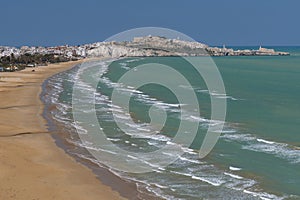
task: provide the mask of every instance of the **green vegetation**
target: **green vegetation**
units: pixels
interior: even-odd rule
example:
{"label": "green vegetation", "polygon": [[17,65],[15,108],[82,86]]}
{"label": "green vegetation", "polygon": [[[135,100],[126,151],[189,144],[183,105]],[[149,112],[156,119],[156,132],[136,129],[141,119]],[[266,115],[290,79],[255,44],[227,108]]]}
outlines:
{"label": "green vegetation", "polygon": [[13,71],[25,69],[25,67],[31,67],[41,65],[46,65],[50,63],[54,63],[65,62],[72,60],[62,55],[50,54],[24,54],[17,57],[13,54],[9,55],[11,56],[4,56],[0,58],[0,66],[4,66],[2,67],[7,71]]}

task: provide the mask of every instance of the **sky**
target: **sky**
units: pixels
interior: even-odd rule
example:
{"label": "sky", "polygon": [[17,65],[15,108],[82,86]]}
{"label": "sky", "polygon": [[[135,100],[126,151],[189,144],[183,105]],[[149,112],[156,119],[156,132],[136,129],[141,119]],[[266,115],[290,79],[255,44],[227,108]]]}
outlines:
{"label": "sky", "polygon": [[214,46],[219,46],[225,44],[229,46],[256,46],[260,45],[271,46],[300,46],[300,0],[294,0],[184,0],[110,0],[106,1],[98,0],[9,0],[0,0],[0,46],[20,46],[24,45],[35,46],[76,45],[102,41],[118,33],[129,29],[143,27],[160,27],[172,29],[183,33],[198,41]]}

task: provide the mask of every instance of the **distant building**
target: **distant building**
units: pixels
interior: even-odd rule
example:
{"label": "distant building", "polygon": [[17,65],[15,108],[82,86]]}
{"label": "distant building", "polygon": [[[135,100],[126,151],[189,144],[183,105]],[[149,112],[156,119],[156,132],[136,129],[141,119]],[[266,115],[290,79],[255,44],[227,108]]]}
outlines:
{"label": "distant building", "polygon": [[262,48],[261,45],[258,51],[260,52],[267,53],[275,53],[275,50],[273,49]]}

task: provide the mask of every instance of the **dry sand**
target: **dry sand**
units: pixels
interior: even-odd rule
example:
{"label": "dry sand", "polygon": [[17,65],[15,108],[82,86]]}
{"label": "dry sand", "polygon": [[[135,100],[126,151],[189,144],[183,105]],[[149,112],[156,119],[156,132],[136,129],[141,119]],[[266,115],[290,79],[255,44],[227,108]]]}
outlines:
{"label": "dry sand", "polygon": [[91,170],[79,163],[69,156],[61,149],[56,146],[53,139],[45,126],[46,122],[42,117],[43,105],[39,98],[43,81],[52,75],[65,70],[79,62],[69,62],[67,63],[55,64],[44,67],[36,68],[34,73],[29,68],[23,71],[11,73],[0,73],[0,174],[0,199],[6,199],[35,200],[40,199],[44,200],[53,199],[69,200],[116,199],[121,199],[120,195],[116,192],[112,191],[110,187],[102,184],[96,177]]}

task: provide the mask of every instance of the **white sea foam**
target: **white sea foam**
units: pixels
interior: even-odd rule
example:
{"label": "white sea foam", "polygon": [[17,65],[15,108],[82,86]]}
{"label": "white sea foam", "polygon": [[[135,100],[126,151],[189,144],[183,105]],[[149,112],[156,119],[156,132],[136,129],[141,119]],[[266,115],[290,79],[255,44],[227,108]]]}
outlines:
{"label": "white sea foam", "polygon": [[151,130],[146,128],[141,127],[137,127],[137,131],[138,130],[146,132],[151,132]]}
{"label": "white sea foam", "polygon": [[192,179],[199,180],[200,180],[214,186],[219,186],[223,183],[214,182],[204,178],[196,176],[192,176]]}
{"label": "white sea foam", "polygon": [[294,147],[290,145],[283,143],[267,140],[255,137],[254,135],[248,134],[241,134],[235,133],[237,134],[225,134],[219,137],[228,141],[235,141],[243,144],[241,149],[244,149],[259,152],[270,154],[280,158],[289,160],[292,163],[300,163],[300,150],[298,150]]}
{"label": "white sea foam", "polygon": [[128,67],[127,63],[119,63],[122,69],[129,70],[130,70],[130,67]]}
{"label": "white sea foam", "polygon": [[255,139],[259,142],[260,142],[268,144],[275,144],[275,142],[262,139]]}
{"label": "white sea foam", "polygon": [[182,147],[182,150],[186,153],[194,155],[198,155],[198,153],[194,150],[186,147]]}
{"label": "white sea foam", "polygon": [[260,142],[262,143],[255,143],[244,145],[241,147],[244,149],[250,150],[252,151],[261,152],[274,155],[275,156],[280,158],[289,160],[292,163],[300,163],[300,150],[290,148],[287,144],[275,143],[266,143]]}
{"label": "white sea foam", "polygon": [[209,94],[209,90],[205,89],[198,89],[200,90],[195,90],[199,93],[204,93]]}
{"label": "white sea foam", "polygon": [[253,135],[247,134],[241,134],[238,133],[234,134],[225,134],[220,137],[221,138],[226,140],[231,141],[243,142],[252,141],[256,139]]}
{"label": "white sea foam", "polygon": [[117,155],[117,153],[106,149],[100,148],[98,148],[94,147],[92,143],[84,141],[83,143],[79,143],[78,145],[85,148],[86,149],[95,151],[99,151],[115,155]]}
{"label": "white sea foam", "polygon": [[257,193],[246,190],[243,190],[244,193],[250,194],[254,196],[254,195],[257,196]]}
{"label": "white sea foam", "polygon": [[224,133],[222,134],[231,133],[236,133],[236,130],[217,130],[213,132],[220,133]]}
{"label": "white sea foam", "polygon": [[232,171],[240,171],[242,169],[240,168],[231,166],[228,168]]}
{"label": "white sea foam", "polygon": [[275,195],[266,193],[264,192],[253,192],[246,189],[242,191],[245,192],[243,193],[249,194],[255,197],[258,197],[263,200],[270,200],[274,199],[278,200],[280,199],[284,199],[284,197],[281,198]]}
{"label": "white sea foam", "polygon": [[157,184],[154,184],[155,186],[160,188],[165,189],[169,187],[167,186],[163,186],[159,184],[155,183]]}
{"label": "white sea foam", "polygon": [[196,116],[190,115],[189,117],[185,117],[185,119],[192,121],[201,122],[209,122],[210,120]]}
{"label": "white sea foam", "polygon": [[190,159],[180,156],[179,159],[185,161],[192,163],[199,164],[200,164],[202,163],[198,160],[194,160]]}
{"label": "white sea foam", "polygon": [[202,177],[194,175],[192,174],[194,173],[189,173],[173,171],[169,171],[175,174],[181,175],[184,176],[189,177],[195,180],[199,180],[203,182],[205,182],[211,185],[215,186],[219,186],[225,183],[226,182],[220,179],[221,178],[213,177]]}
{"label": "white sea foam", "polygon": [[225,172],[224,173],[224,174],[229,176],[233,178],[239,179],[243,179],[243,177],[233,174]]}
{"label": "white sea foam", "polygon": [[120,83],[115,83],[109,80],[109,79],[105,77],[100,80],[100,81],[104,83],[109,87],[113,87],[114,89],[124,93],[124,94],[128,93],[128,95],[134,95],[139,98],[135,100],[137,100],[151,105],[154,104],[154,106],[165,109],[178,108],[179,108],[184,105],[182,104],[175,104],[167,103],[160,101],[155,98],[151,97],[149,97],[149,95],[143,93],[142,91],[134,89],[133,87],[129,86],[125,86],[124,84]]}
{"label": "white sea foam", "polygon": [[242,99],[233,97],[229,95],[223,93],[219,93],[215,91],[210,92],[209,90],[203,89],[200,89],[196,90],[196,92],[201,93],[207,94],[213,97],[213,98],[224,99],[229,99],[233,101],[244,100]]}
{"label": "white sea foam", "polygon": [[74,126],[76,129],[78,134],[88,134],[88,131],[80,126],[76,124],[74,124]]}
{"label": "white sea foam", "polygon": [[194,88],[190,85],[179,85],[179,87],[185,89],[190,90],[194,90]]}
{"label": "white sea foam", "polygon": [[127,157],[135,160],[139,160],[140,159],[134,156],[128,155],[127,156]]}
{"label": "white sea foam", "polygon": [[121,141],[121,139],[115,138],[107,138],[107,140],[112,141],[116,141],[114,142]]}
{"label": "white sea foam", "polygon": [[161,189],[163,188],[154,188],[149,185],[146,187],[147,190],[152,193],[160,199],[164,199],[175,200],[175,199],[177,200],[181,200],[183,199],[176,198],[170,195],[165,194],[161,192]]}
{"label": "white sea foam", "polygon": [[192,177],[192,174],[186,173],[175,171],[169,171],[171,172],[175,174],[176,174],[188,177]]}
{"label": "white sea foam", "polygon": [[272,200],[272,199],[260,196],[260,199],[265,200]]}
{"label": "white sea foam", "polygon": [[145,59],[143,58],[138,58],[136,59],[132,59],[124,61],[127,63],[136,62],[143,60]]}
{"label": "white sea foam", "polygon": [[123,88],[117,88],[118,91],[120,91],[131,94],[143,94],[143,92],[135,89]]}
{"label": "white sea foam", "polygon": [[231,96],[226,96],[220,95],[222,96],[217,96],[214,98],[221,99],[229,99],[235,101],[241,100],[242,99],[238,99]]}
{"label": "white sea foam", "polygon": [[123,115],[124,112],[125,111],[119,108],[116,108],[112,107],[110,108],[106,108],[107,110],[115,113],[122,113]]}
{"label": "white sea foam", "polygon": [[213,91],[209,93],[211,94],[209,95],[214,96],[221,96],[226,97],[226,93],[218,93],[215,91]]}
{"label": "white sea foam", "polygon": [[114,114],[114,117],[121,119],[127,120],[131,118],[131,117],[126,115]]}

